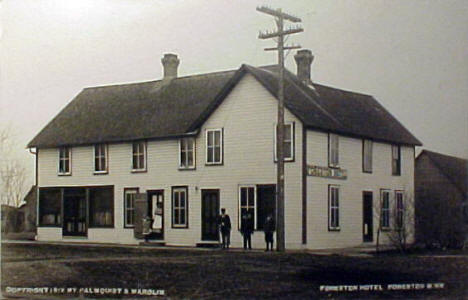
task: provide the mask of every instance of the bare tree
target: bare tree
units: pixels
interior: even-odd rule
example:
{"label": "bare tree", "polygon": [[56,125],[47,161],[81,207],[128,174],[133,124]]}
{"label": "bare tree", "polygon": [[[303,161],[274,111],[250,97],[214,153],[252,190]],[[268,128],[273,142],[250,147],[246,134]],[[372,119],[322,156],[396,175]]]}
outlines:
{"label": "bare tree", "polygon": [[1,203],[13,206],[19,206],[22,201],[22,197],[25,192],[26,168],[23,161],[14,157],[12,148],[14,142],[12,138],[11,131],[9,127],[0,129],[0,183]]}
{"label": "bare tree", "polygon": [[391,245],[397,249],[403,252],[407,250],[412,237],[414,237],[414,226],[415,222],[414,211],[414,197],[406,192],[401,194],[400,199],[397,193],[396,194],[390,210],[391,212],[392,228],[385,233]]}
{"label": "bare tree", "polygon": [[[414,211],[414,196],[407,191],[409,190],[405,188],[405,192],[401,192],[401,198],[398,199],[397,193],[393,193],[394,197],[391,196],[391,192],[389,189],[388,208],[388,214],[385,218],[384,215],[382,194],[379,195],[379,200],[374,202],[374,218],[377,222],[376,243],[376,252],[378,253],[380,250],[382,236],[386,237],[385,243],[404,252],[414,236],[414,226],[415,222]],[[383,221],[384,217],[386,221],[385,229],[383,226]]]}

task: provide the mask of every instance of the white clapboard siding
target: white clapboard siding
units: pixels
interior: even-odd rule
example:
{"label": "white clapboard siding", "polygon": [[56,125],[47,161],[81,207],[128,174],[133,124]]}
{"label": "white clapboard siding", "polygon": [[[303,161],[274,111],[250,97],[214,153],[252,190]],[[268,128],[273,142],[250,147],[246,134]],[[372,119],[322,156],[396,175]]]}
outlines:
{"label": "white clapboard siding", "polygon": [[[194,245],[201,241],[201,189],[220,188],[220,206],[226,208],[232,222],[231,240],[234,247],[241,246],[242,239],[238,229],[238,187],[242,184],[276,184],[276,165],[273,160],[274,130],[277,114],[277,100],[250,75],[246,75],[205,123],[196,140],[196,170],[178,171],[178,140],[149,141],[148,146],[148,169],[146,173],[131,173],[131,143],[109,144],[109,175],[93,175],[93,150],[91,146],[76,147],[72,148],[72,176],[57,176],[58,149],[39,149],[39,187],[55,186],[114,185],[114,217],[115,229],[89,229],[86,241],[124,243],[138,243],[133,237],[133,229],[123,229],[123,188],[128,187],[137,187],[142,191],[157,189],[164,189],[165,204],[164,209],[165,243],[172,245]],[[286,122],[295,122],[295,162],[286,163],[286,244],[287,248],[301,248],[301,220],[302,132],[302,123],[287,110],[285,117]],[[189,187],[189,229],[171,229],[171,187],[185,185]],[[220,166],[205,166],[205,128],[224,128],[224,164]],[[38,233],[39,240],[61,240],[61,228],[39,228]],[[253,247],[264,247],[264,236],[262,232],[255,232],[253,236]]]}
{"label": "white clapboard siding", "polygon": [[[373,172],[369,174],[362,172],[362,139],[339,136],[339,159],[340,167],[347,170],[348,178],[344,180],[307,176],[307,216],[308,220],[307,233],[308,242],[307,247],[312,249],[357,246],[362,244],[362,231],[363,209],[362,197],[363,191],[372,191],[374,205],[380,200],[380,189],[390,189],[391,208],[394,204],[393,199],[395,190],[405,190],[407,196],[414,195],[414,148],[401,146],[401,176],[393,176],[391,172],[391,144],[373,142]],[[309,165],[328,166],[328,134],[316,131],[307,131],[307,161]],[[340,185],[340,232],[328,231],[328,188],[330,184]],[[373,222],[374,242],[376,241],[378,219],[376,215]],[[386,235],[382,234],[382,242],[386,243]]]}

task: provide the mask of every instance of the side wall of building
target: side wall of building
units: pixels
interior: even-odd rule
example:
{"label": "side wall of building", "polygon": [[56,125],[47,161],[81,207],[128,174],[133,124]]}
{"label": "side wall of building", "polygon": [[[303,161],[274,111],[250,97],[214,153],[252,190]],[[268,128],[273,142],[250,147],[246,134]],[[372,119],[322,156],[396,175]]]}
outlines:
{"label": "side wall of building", "polygon": [[[242,238],[238,230],[239,185],[276,184],[276,165],[274,161],[274,131],[277,112],[277,100],[250,75],[246,75],[205,123],[196,139],[196,170],[178,170],[179,156],[179,140],[148,141],[147,150],[147,173],[131,173],[131,143],[109,144],[109,173],[105,175],[93,175],[93,150],[92,146],[72,147],[72,176],[57,176],[58,149],[39,149],[39,187],[56,187],[107,185],[114,185],[114,228],[104,229],[88,229],[88,239],[73,239],[79,241],[131,243],[139,242],[133,236],[133,230],[124,228],[124,188],[138,187],[141,194],[149,190],[164,189],[164,215],[165,243],[171,245],[194,245],[201,242],[201,189],[220,189],[220,206],[225,207],[231,217],[233,229],[231,239],[233,246],[241,246]],[[287,201],[285,215],[287,227],[286,244],[287,248],[301,248],[302,168],[302,123],[287,110],[285,116],[286,122],[295,122],[295,161],[286,163],[286,176],[288,180],[285,192]],[[171,228],[171,189],[175,186],[188,186],[189,227],[185,229],[179,228]],[[224,165],[205,166],[205,129],[224,128]],[[39,227],[37,237],[41,240],[63,240],[61,228],[49,228]],[[264,247],[264,236],[262,232],[254,232],[253,239],[253,247]]]}
{"label": "side wall of building", "polygon": [[[378,224],[378,208],[380,201],[380,193],[382,189],[390,190],[390,208],[394,207],[395,191],[404,191],[407,202],[414,202],[414,148],[401,146],[401,176],[392,176],[391,155],[391,144],[373,142],[372,173],[363,173],[362,161],[363,139],[339,136],[339,166],[347,171],[347,179],[335,179],[307,176],[307,221],[308,248],[335,248],[359,245],[363,243],[363,191],[372,192],[373,196],[374,216],[373,224],[374,242],[376,241]],[[307,130],[307,165],[328,166],[328,133]],[[328,191],[329,185],[338,185],[340,190],[339,209],[340,231],[328,231]],[[386,233],[381,233],[381,242],[386,242]]]}
{"label": "side wall of building", "polygon": [[[416,207],[416,240],[421,243],[431,244],[434,243],[440,243],[448,245],[451,236],[455,237],[459,234],[466,235],[466,224],[463,224],[462,211],[462,205],[464,198],[460,190],[456,188],[431,160],[428,156],[423,153],[417,158],[415,166],[415,185]],[[459,235],[458,238],[463,238]]]}

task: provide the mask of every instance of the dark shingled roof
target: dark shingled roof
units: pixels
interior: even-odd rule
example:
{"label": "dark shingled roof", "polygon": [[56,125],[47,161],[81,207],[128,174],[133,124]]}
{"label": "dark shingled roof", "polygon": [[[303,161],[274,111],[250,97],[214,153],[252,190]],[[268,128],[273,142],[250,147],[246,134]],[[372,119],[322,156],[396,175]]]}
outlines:
{"label": "dark shingled roof", "polygon": [[[130,84],[86,88],[49,123],[27,146],[41,148],[71,145],[79,145],[103,142],[112,142],[175,137],[195,132],[219,105],[245,74],[252,74],[275,98],[278,90],[277,66],[255,67],[244,65],[236,70],[176,78],[167,82],[163,80]],[[414,145],[422,144],[371,96],[341,90],[313,83],[312,88],[299,81],[297,76],[287,71],[285,75],[285,106],[309,128],[335,132],[354,136],[365,137],[387,142]]]}
{"label": "dark shingled roof", "polygon": [[453,183],[456,187],[460,189],[464,195],[467,195],[468,187],[468,160],[452,156],[442,154],[426,150],[423,150],[420,154],[417,159],[422,156],[426,155],[440,171],[443,174],[447,177],[449,181]]}

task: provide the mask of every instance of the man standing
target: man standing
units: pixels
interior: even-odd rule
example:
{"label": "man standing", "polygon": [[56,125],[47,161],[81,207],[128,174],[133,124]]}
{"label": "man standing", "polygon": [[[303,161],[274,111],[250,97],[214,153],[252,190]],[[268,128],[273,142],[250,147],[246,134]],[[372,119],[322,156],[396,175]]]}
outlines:
{"label": "man standing", "polygon": [[269,214],[266,219],[265,222],[264,227],[266,246],[266,250],[264,251],[273,251],[273,234],[275,230],[276,225],[274,220],[271,214]]}
{"label": "man standing", "polygon": [[253,217],[250,211],[245,211],[243,215],[242,214],[241,227],[241,232],[243,236],[243,245],[245,251],[247,248],[252,250],[251,245],[251,236],[253,232],[254,228],[254,224]]}
{"label": "man standing", "polygon": [[222,249],[229,249],[230,239],[231,223],[229,215],[226,214],[226,209],[222,207],[221,211],[221,215],[219,218],[219,226],[222,237]]}

